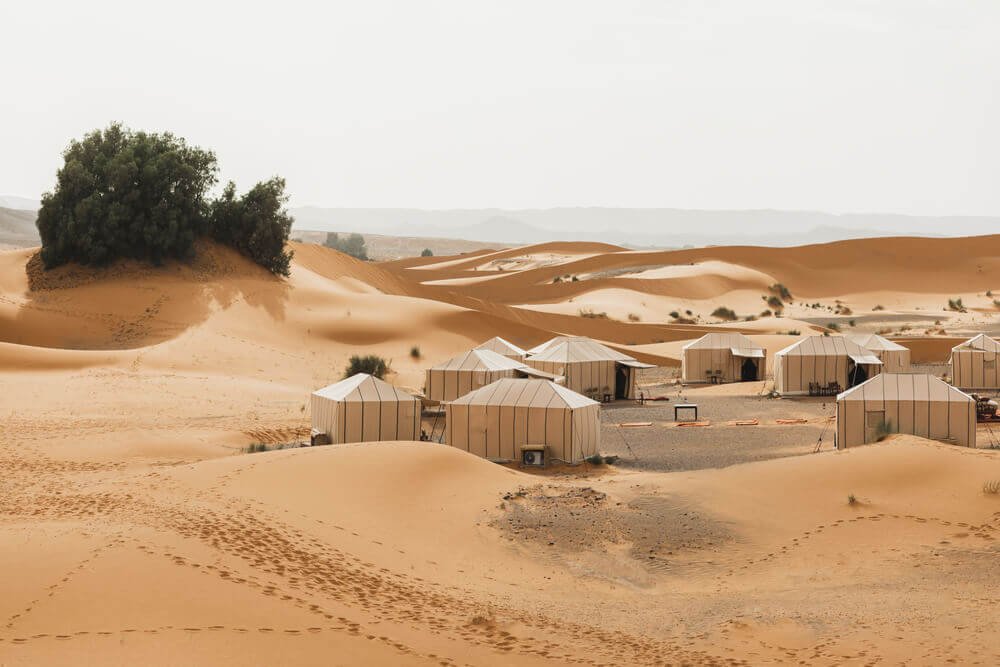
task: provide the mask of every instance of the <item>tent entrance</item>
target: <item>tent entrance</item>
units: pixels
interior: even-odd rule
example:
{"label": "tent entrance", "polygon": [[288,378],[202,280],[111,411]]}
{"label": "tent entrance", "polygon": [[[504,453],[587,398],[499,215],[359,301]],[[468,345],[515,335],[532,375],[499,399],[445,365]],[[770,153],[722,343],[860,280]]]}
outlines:
{"label": "tent entrance", "polygon": [[848,373],[848,383],[849,387],[854,387],[868,380],[869,376],[867,371],[864,365],[852,362],[852,365]]}
{"label": "tent entrance", "polygon": [[615,398],[617,400],[623,399],[627,398],[630,370],[624,366],[616,364]]}
{"label": "tent entrance", "polygon": [[743,362],[741,368],[741,382],[754,381],[758,379],[758,363],[755,359],[747,358]]}
{"label": "tent entrance", "polygon": [[865,443],[873,443],[877,442],[884,432],[888,431],[888,425],[885,419],[885,410],[880,411],[865,411]]}

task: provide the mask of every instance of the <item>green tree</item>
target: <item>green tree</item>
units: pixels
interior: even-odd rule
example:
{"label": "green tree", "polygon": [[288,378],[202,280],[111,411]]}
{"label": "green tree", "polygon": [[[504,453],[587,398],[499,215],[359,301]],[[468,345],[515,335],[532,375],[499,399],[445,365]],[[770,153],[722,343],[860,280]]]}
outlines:
{"label": "green tree", "polygon": [[228,182],[221,196],[210,205],[209,230],[213,238],[236,249],[273,273],[285,276],[289,275],[292,252],[285,249],[293,221],[284,207],[288,200],[285,190],[285,180],[278,176],[257,184],[241,197],[237,198],[235,184]]}
{"label": "green tree", "polygon": [[368,261],[369,257],[367,251],[366,241],[362,235],[354,232],[345,238],[341,238],[337,232],[328,232],[325,246],[349,255],[363,261]]}
{"label": "green tree", "polygon": [[55,189],[43,195],[37,223],[42,242],[42,260],[48,269],[73,260],[85,264],[103,264],[119,258],[133,258],[159,263],[169,258],[188,258],[192,254],[194,240],[203,232],[207,210],[205,194],[216,182],[216,158],[212,152],[189,146],[184,140],[169,133],[134,132],[116,123],[71,142],[63,154],[64,164],[58,171]]}
{"label": "green tree", "polygon": [[425,248],[421,253],[421,257],[429,257],[433,256],[433,251],[429,248]]}

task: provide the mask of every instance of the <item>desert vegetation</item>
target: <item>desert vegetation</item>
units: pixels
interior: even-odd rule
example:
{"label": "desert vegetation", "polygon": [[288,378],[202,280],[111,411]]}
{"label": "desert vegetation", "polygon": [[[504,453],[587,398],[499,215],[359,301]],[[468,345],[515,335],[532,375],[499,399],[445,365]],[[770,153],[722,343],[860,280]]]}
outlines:
{"label": "desert vegetation", "polygon": [[359,373],[366,373],[380,379],[384,379],[390,368],[389,363],[382,357],[375,355],[353,355],[350,358],[344,374],[344,378],[348,378]]}
{"label": "desert vegetation", "polygon": [[228,183],[218,199],[210,200],[207,193],[217,181],[218,166],[213,152],[189,145],[185,140],[172,134],[134,131],[116,123],[71,142],[63,154],[63,166],[57,171],[55,189],[43,195],[36,222],[42,242],[41,260],[48,269],[70,262],[99,266],[121,259],[134,259],[160,264],[169,259],[189,260],[194,254],[194,241],[205,236],[231,246],[273,273],[288,276],[292,253],[285,249],[293,220],[286,210],[285,181],[278,177],[257,184],[241,197],[237,196],[234,183]]}
{"label": "desert vegetation", "polygon": [[352,233],[343,238],[336,232],[329,232],[324,245],[362,261],[369,261],[369,257],[366,242],[363,236],[357,233]]}

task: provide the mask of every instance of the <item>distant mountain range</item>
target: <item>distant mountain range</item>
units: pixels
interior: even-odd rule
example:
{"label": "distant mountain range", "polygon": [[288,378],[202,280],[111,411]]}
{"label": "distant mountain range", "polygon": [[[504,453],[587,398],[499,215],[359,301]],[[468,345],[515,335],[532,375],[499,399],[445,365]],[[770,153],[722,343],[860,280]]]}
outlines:
{"label": "distant mountain range", "polygon": [[[906,235],[921,236],[963,236],[1000,233],[1000,217],[974,216],[913,216],[886,214],[833,214],[805,211],[751,210],[716,211],[669,209],[606,208],[498,209],[461,209],[439,210],[377,208],[334,208],[298,207],[290,209],[295,219],[294,230],[354,232],[391,236],[459,239],[501,245],[513,245],[555,241],[598,241],[634,247],[659,247],[672,248],[688,246],[735,245],[792,246],[848,239]],[[33,222],[38,200],[0,194],[0,242],[17,246],[39,242]]]}
{"label": "distant mountain range", "polygon": [[567,240],[607,242],[636,247],[672,247],[718,245],[792,246],[857,238],[906,235],[925,236],[965,236],[1000,232],[1000,217],[942,216],[911,216],[884,214],[834,214],[772,210],[710,211],[674,209],[569,208],[513,210],[491,209],[465,210],[373,209],[299,207],[292,209],[296,229],[351,231],[380,234],[463,239],[504,244],[517,244]]}

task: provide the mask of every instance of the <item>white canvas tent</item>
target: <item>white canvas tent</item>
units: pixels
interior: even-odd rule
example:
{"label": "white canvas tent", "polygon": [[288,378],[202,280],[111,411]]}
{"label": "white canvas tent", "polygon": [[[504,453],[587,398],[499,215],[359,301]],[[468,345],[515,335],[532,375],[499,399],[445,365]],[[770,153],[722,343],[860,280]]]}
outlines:
{"label": "white canvas tent", "polygon": [[431,401],[446,402],[505,377],[535,377],[551,380],[562,381],[559,376],[535,369],[521,362],[488,350],[474,349],[428,369],[425,374],[425,396]]}
{"label": "white canvas tent", "polygon": [[904,433],[974,447],[976,442],[976,404],[973,398],[932,375],[922,374],[897,374],[883,373],[837,396],[837,448],[843,448],[874,442],[887,432]]}
{"label": "white canvas tent", "polygon": [[420,435],[421,408],[419,399],[371,375],[361,373],[316,391],[311,396],[311,412],[312,428],[327,435],[333,444],[358,442],[402,440],[418,440]]}
{"label": "white canvas tent", "polygon": [[763,380],[766,372],[766,351],[741,333],[709,333],[685,345],[682,349],[682,381],[691,383],[708,382],[715,376],[722,382],[733,382]]}
{"label": "white canvas tent", "polygon": [[638,373],[641,369],[654,367],[612,349],[591,339],[583,337],[559,337],[532,350],[541,349],[536,353],[531,352],[525,361],[529,366],[552,374],[565,376],[565,386],[577,393],[600,396],[608,394],[615,398],[635,399]]}
{"label": "white canvas tent", "polygon": [[984,334],[980,334],[953,348],[949,362],[951,369],[952,384],[963,389],[1000,389],[1000,375],[997,370],[997,359],[1000,352],[1000,342]]}
{"label": "white canvas tent", "polygon": [[899,373],[910,372],[910,350],[906,347],[873,333],[871,334],[850,334],[846,336],[850,341],[870,351],[883,362],[883,373]]}
{"label": "white canvas tent", "polygon": [[546,380],[503,378],[446,404],[446,443],[485,458],[496,460],[518,460],[523,445],[545,445],[547,458],[576,463],[598,452],[601,437],[598,403],[564,387]]}
{"label": "white canvas tent", "polygon": [[501,337],[496,336],[474,348],[478,350],[488,350],[512,359],[523,362],[527,355],[526,351]]}
{"label": "white canvas tent", "polygon": [[809,336],[776,353],[774,361],[774,390],[783,395],[800,395],[809,393],[810,384],[817,384],[825,387],[834,382],[838,383],[841,389],[852,387],[881,372],[882,362],[871,352],[841,336]]}

